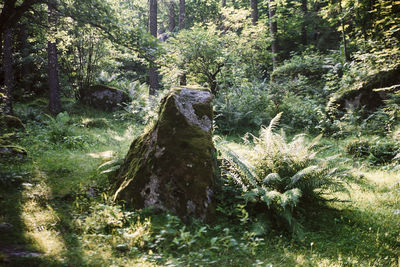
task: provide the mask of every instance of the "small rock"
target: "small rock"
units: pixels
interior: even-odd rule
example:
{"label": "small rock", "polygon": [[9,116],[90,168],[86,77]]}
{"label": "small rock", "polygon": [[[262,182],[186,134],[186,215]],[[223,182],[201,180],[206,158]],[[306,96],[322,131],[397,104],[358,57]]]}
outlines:
{"label": "small rock", "polygon": [[2,223],[0,223],[0,231],[4,231],[2,232],[8,231],[14,228],[15,227],[11,224],[6,222]]}
{"label": "small rock", "polygon": [[116,247],[117,250],[121,252],[125,252],[129,250],[128,245],[126,244],[118,244]]}
{"label": "small rock", "polygon": [[28,183],[22,183],[21,186],[26,189],[32,188],[34,186],[32,184]]}
{"label": "small rock", "polygon": [[0,121],[0,125],[4,126],[8,128],[23,129],[25,129],[25,127],[21,120],[17,117],[9,115],[3,115],[5,116],[1,116]]}

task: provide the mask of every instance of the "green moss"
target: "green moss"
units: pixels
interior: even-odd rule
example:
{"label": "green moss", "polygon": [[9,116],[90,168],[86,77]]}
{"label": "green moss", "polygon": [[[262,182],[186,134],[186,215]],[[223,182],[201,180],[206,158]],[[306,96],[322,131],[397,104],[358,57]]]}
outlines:
{"label": "green moss", "polygon": [[7,145],[0,145],[0,155],[8,157],[9,156],[25,156],[27,155],[27,151],[23,148],[19,146],[10,144],[5,144]]}
{"label": "green moss", "polygon": [[[213,154],[215,150],[213,146],[211,133],[203,130],[198,125],[192,125],[178,109],[173,98],[179,94],[179,90],[173,90],[162,101],[159,113],[159,119],[153,128],[133,142],[127,155],[124,163],[114,179],[115,199],[125,200],[128,204],[136,208],[142,208],[149,205],[152,192],[157,191],[154,196],[154,206],[163,209],[168,209],[182,217],[186,217],[192,210],[196,210],[192,216],[203,217],[206,212],[208,219],[213,212],[211,207],[212,203],[203,204],[209,198],[207,190],[214,188],[215,169]],[[196,113],[199,117],[206,115],[212,120],[212,109],[210,104],[196,106]],[[152,181],[153,177],[157,177],[156,181]],[[147,188],[152,186],[155,188]]]}
{"label": "green moss", "polygon": [[184,86],[176,86],[171,89],[174,91],[179,91],[183,89],[199,90],[203,91],[207,91],[211,93],[211,90],[209,88],[200,86],[198,85],[185,85],[187,86],[182,87]]}
{"label": "green moss", "polygon": [[336,93],[332,96],[328,104],[328,109],[337,105],[342,111],[345,107],[346,100],[351,101],[360,96],[360,106],[364,106],[370,110],[374,110],[378,107],[384,104],[385,96],[373,90],[378,88],[388,87],[400,83],[400,65],[399,65],[389,70],[383,70],[372,74],[367,77],[363,81],[359,81],[353,84],[353,86],[346,88],[342,88]]}
{"label": "green moss", "polygon": [[114,110],[120,108],[121,104],[129,102],[130,98],[128,94],[122,90],[104,85],[94,85],[80,91],[81,97],[81,102],[85,104],[89,105],[95,108],[107,111]]}
{"label": "green moss", "polygon": [[9,115],[4,115],[0,117],[0,125],[3,127],[17,129],[25,129],[25,127],[21,120],[17,117]]}

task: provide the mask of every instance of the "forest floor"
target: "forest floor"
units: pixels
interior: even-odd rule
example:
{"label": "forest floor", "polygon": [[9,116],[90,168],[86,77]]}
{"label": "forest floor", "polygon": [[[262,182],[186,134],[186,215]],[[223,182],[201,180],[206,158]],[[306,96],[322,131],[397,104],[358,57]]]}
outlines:
{"label": "forest floor", "polygon": [[[376,167],[364,162],[351,159],[343,163],[347,165],[356,179],[348,184],[349,193],[336,195],[341,201],[330,203],[325,207],[309,211],[304,220],[304,232],[301,238],[293,239],[291,235],[277,230],[256,231],[253,226],[234,224],[228,220],[210,226],[197,221],[190,225],[185,225],[175,217],[167,214],[154,214],[150,211],[130,211],[109,201],[107,171],[112,171],[113,158],[122,159],[127,151],[132,140],[143,131],[144,126],[122,118],[118,113],[110,114],[87,109],[71,104],[67,115],[58,121],[28,110],[25,106],[16,106],[17,115],[26,120],[26,130],[17,134],[15,142],[28,151],[28,158],[0,158],[0,266],[7,266],[328,266],[400,266],[400,170],[391,170],[382,166]],[[324,139],[322,143],[328,147],[321,156],[343,153],[343,140]],[[229,141],[228,145],[233,149],[245,149],[244,145]]]}

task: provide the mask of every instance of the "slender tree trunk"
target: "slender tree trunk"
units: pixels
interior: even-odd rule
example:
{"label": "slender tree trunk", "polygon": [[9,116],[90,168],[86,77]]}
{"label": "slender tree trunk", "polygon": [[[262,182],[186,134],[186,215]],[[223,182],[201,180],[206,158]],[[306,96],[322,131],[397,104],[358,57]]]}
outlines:
{"label": "slender tree trunk", "polygon": [[27,60],[27,59],[29,55],[29,47],[28,40],[27,25],[24,23],[20,25],[19,38],[21,46],[21,54],[23,59],[22,66],[22,82],[25,90],[26,90],[30,91],[31,87],[31,83],[29,77],[32,73],[31,63]]}
{"label": "slender tree trunk", "polygon": [[[149,28],[150,34],[157,38],[157,0],[149,0]],[[150,89],[149,94],[151,95],[155,95],[159,87],[158,80],[158,75],[157,66],[155,65],[154,58],[152,58],[150,63],[149,74],[149,83]]]}
{"label": "slender tree trunk", "polygon": [[[3,54],[3,34],[4,33],[0,32],[0,63],[1,61],[0,68],[0,91],[1,93],[4,84],[3,81],[4,77],[3,72],[4,67]],[[1,101],[1,97],[0,99]]]}
{"label": "slender tree trunk", "polygon": [[9,28],[5,30],[4,35],[4,51],[3,60],[4,70],[4,74],[5,96],[6,94],[5,103],[5,110],[4,110],[6,114],[13,114],[12,97],[12,92],[14,83],[13,72],[13,68],[12,63],[13,65],[12,50],[12,30]]}
{"label": "slender tree trunk", "polygon": [[57,46],[56,45],[56,28],[57,18],[55,13],[56,5],[53,1],[49,1],[48,6],[48,19],[50,30],[50,38],[48,41],[48,72],[49,94],[49,110],[51,114],[56,115],[61,112],[60,90],[58,72]]}
{"label": "slender tree trunk", "polygon": [[340,16],[343,16],[340,19],[341,26],[342,30],[342,34],[343,50],[344,57],[346,61],[349,61],[349,58],[347,52],[347,43],[346,39],[345,30],[344,19],[342,5],[342,1],[340,1],[339,4],[340,12]]}
{"label": "slender tree trunk", "polygon": [[185,8],[185,0],[179,0],[179,30],[181,30],[185,29],[186,25],[186,21]]}
{"label": "slender tree trunk", "polygon": [[226,5],[226,0],[222,0],[222,7],[225,7]]}
{"label": "slender tree trunk", "polygon": [[269,19],[270,31],[270,35],[272,39],[271,48],[273,54],[272,58],[273,62],[273,67],[275,68],[277,64],[277,55],[278,51],[277,40],[277,24],[275,16],[276,10],[276,5],[274,0],[268,0],[269,10]]}
{"label": "slender tree trunk", "polygon": [[176,27],[176,14],[175,10],[176,6],[174,0],[170,0],[168,8],[168,12],[169,24],[168,23],[169,32],[174,32]]}
{"label": "slender tree trunk", "polygon": [[252,23],[253,25],[257,25],[256,24],[258,20],[258,1],[256,0],[250,0],[251,13]]}
{"label": "slender tree trunk", "polygon": [[[0,76],[3,70],[3,33],[0,32],[0,62],[2,62],[2,64],[0,66]],[[1,85],[2,85],[0,82],[0,87],[1,89]]]}
{"label": "slender tree trunk", "polygon": [[[179,0],[179,30],[181,30],[185,29],[186,25],[186,21],[185,6],[185,0]],[[185,86],[187,83],[187,77],[185,72],[179,76],[179,83],[181,86]]]}
{"label": "slender tree trunk", "polygon": [[302,0],[301,4],[302,4],[303,19],[302,26],[302,31],[301,35],[302,43],[303,45],[307,45],[308,42],[307,37],[307,30],[306,25],[307,27],[308,11],[308,5],[307,0]]}

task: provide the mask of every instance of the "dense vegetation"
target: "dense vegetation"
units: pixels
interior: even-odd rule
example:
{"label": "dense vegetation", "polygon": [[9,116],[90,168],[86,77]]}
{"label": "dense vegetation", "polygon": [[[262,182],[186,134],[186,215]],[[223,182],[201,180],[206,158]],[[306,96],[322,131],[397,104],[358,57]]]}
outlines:
{"label": "dense vegetation", "polygon": [[[254,266],[395,266],[399,265],[400,229],[400,1],[380,0],[350,0],[328,1],[298,0],[230,1],[85,0],[78,1],[0,0],[0,87],[0,266]],[[217,152],[218,169],[215,219],[210,225],[200,220],[184,221],[172,214],[151,209],[134,210],[112,200],[110,176],[121,164],[132,141],[147,129],[157,117],[157,107],[165,92],[178,85],[192,85],[208,87],[214,95],[214,141]],[[99,95],[113,96],[104,100]]]}

